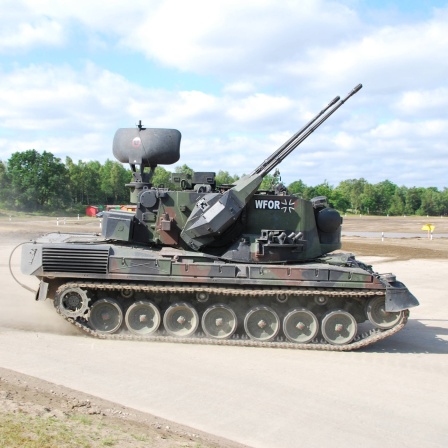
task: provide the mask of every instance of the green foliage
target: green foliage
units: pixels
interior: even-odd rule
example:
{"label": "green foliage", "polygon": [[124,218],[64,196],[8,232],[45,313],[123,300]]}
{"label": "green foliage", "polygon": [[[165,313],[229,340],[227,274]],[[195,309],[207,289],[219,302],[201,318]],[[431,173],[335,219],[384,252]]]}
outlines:
{"label": "green foliage", "polygon": [[259,189],[264,190],[273,191],[277,185],[281,182],[281,178],[280,173],[277,169],[272,176],[272,174],[268,174],[264,177]]}
{"label": "green foliage", "polygon": [[8,189],[9,181],[7,173],[7,169],[6,164],[0,161],[0,201],[3,202],[8,196]]}
{"label": "green foliage", "polygon": [[101,202],[101,191],[100,186],[101,182],[100,175],[101,164],[96,161],[85,162],[81,160],[75,165],[71,159],[67,156],[66,161],[66,165],[69,175],[69,182],[72,204],[93,204]]}
{"label": "green foliage", "polygon": [[132,175],[130,171],[125,169],[121,163],[108,160],[106,160],[105,164],[101,166],[99,171],[100,185],[100,190],[102,194],[103,203],[114,204],[129,203],[129,189],[124,185],[131,181]]}
{"label": "green foliage", "polygon": [[396,189],[392,197],[388,214],[395,216],[404,215],[405,213],[405,204],[406,192],[404,187],[401,187]]}
{"label": "green foliage", "polygon": [[181,165],[183,166],[176,166],[175,168],[175,172],[177,173],[181,173],[188,174],[192,177],[194,172],[192,168],[185,164]]}
{"label": "green foliage", "polygon": [[350,202],[339,190],[335,189],[332,192],[331,196],[329,199],[330,205],[334,208],[340,211],[345,213],[350,207]]}
{"label": "green foliage", "polygon": [[299,197],[302,198],[304,197],[304,193],[306,188],[307,188],[305,184],[304,184],[302,180],[292,182],[287,188],[290,194],[294,194]]}
{"label": "green foliage", "polygon": [[155,169],[154,174],[152,180],[152,184],[156,187],[162,187],[172,189],[176,188],[175,187],[175,186],[171,181],[171,172],[167,171],[165,168],[158,166]]}
{"label": "green foliage", "polygon": [[2,414],[0,416],[0,448],[51,448],[88,447],[92,446],[90,438],[85,436],[73,426],[53,418],[39,417],[32,417],[21,413],[17,414]]}
{"label": "green foliage", "polygon": [[318,196],[325,196],[330,200],[332,196],[333,191],[333,187],[329,185],[327,181],[325,181],[325,182],[314,187],[305,187],[303,194],[303,198],[309,200]]}
{"label": "green foliage", "polygon": [[[120,163],[108,160],[103,164],[97,161],[79,161],[75,163],[67,156],[65,164],[52,154],[45,151],[41,154],[34,150],[14,153],[6,163],[0,162],[0,201],[6,207],[21,210],[50,213],[56,210],[77,213],[82,213],[86,204],[124,204],[129,202],[129,189],[124,185],[132,182],[132,173]],[[347,212],[378,215],[448,215],[448,188],[439,191],[436,187],[399,187],[389,180],[370,185],[364,178],[343,180],[335,188],[326,181],[315,186],[306,186],[302,180],[293,181],[288,187],[289,193],[308,200],[318,196],[326,196],[331,206],[343,213]],[[152,180],[154,187],[176,188],[171,182],[171,173],[162,167],[156,167]],[[261,190],[273,190],[281,180],[279,171],[266,175],[260,187]],[[216,185],[233,184],[239,177],[220,170],[216,177]],[[185,164],[174,168],[177,173],[193,174],[193,169]]]}
{"label": "green foliage", "polygon": [[[366,179],[360,178],[362,179],[353,179],[342,181],[336,188],[348,201],[350,205],[350,209],[356,213],[358,213],[362,208],[362,198],[361,196],[364,191],[364,188],[367,183]],[[347,210],[343,210],[344,212]]]}
{"label": "green foliage", "polygon": [[373,184],[368,183],[364,178],[342,181],[334,188],[325,181],[324,183],[313,187],[306,186],[301,180],[291,183],[288,187],[289,192],[308,200],[316,196],[326,196],[332,206],[341,212],[347,212],[377,215],[448,215],[448,188],[441,191],[434,187],[424,188],[408,187],[400,187],[388,180]]}
{"label": "green foliage", "polygon": [[67,206],[70,203],[69,192],[67,188],[68,178],[68,173],[64,164],[52,154],[44,151],[41,155],[35,149],[22,152],[17,152],[13,154],[8,161],[7,168],[7,176],[10,189],[8,202],[17,208],[32,211],[41,210],[47,208],[55,208]]}
{"label": "green foliage", "polygon": [[220,186],[221,185],[228,184],[232,184],[238,180],[240,176],[235,175],[231,176],[228,171],[224,171],[220,170],[217,174],[215,178],[216,182],[216,185]]}

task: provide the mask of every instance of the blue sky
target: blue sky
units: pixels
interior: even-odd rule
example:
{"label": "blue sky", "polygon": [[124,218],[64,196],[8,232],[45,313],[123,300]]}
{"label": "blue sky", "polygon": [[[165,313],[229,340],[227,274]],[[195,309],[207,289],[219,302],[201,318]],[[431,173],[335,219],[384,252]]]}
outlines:
{"label": "blue sky", "polygon": [[0,21],[0,160],[6,160],[14,152],[32,149],[49,151],[64,160],[67,155],[74,160],[112,160],[111,144],[116,128],[131,127],[141,119],[146,126],[177,128],[182,132],[181,161],[198,171],[226,170],[235,175],[250,172],[336,95],[343,96],[360,82],[365,86],[279,166],[285,184],[301,178],[309,186],[326,181],[335,186],[342,180],[364,178],[373,183],[388,179],[398,185],[447,188],[448,146],[447,116],[448,94],[448,1],[282,0],[195,0],[73,1],[41,0],[3,0]]}

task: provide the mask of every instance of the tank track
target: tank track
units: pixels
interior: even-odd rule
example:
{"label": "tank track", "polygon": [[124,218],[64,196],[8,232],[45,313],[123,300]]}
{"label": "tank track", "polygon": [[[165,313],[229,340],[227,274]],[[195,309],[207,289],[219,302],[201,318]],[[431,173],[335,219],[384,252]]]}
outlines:
{"label": "tank track", "polygon": [[[323,340],[314,340],[308,343],[294,343],[277,336],[276,340],[267,342],[252,340],[246,335],[224,339],[211,338],[199,333],[191,337],[178,337],[167,335],[160,330],[155,335],[145,336],[136,335],[129,332],[125,333],[109,334],[99,333],[89,327],[84,319],[79,320],[63,315],[57,307],[57,312],[67,321],[88,335],[99,339],[161,342],[193,344],[255,347],[309,350],[338,351],[350,351],[364,348],[398,333],[406,325],[409,315],[409,310],[404,310],[400,319],[394,327],[386,330],[374,329],[355,337],[354,341],[348,344],[336,345],[330,344]],[[266,289],[255,288],[251,289],[201,286],[188,284],[182,284],[178,286],[169,286],[157,284],[147,285],[128,283],[118,283],[73,281],[64,284],[57,289],[56,294],[62,293],[65,288],[82,288],[90,290],[160,293],[164,294],[171,293],[183,294],[188,293],[202,293],[223,294],[235,297],[256,297],[265,296],[276,297],[280,295],[297,296],[324,295],[330,297],[361,298],[386,295],[384,290],[334,290],[311,288],[300,290],[266,288]]]}

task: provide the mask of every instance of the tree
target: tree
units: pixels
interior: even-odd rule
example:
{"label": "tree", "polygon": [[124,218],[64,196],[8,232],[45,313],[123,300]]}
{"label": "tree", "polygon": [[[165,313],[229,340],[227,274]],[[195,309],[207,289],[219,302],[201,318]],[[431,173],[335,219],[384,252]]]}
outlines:
{"label": "tree", "polygon": [[6,164],[1,161],[0,162],[0,201],[4,201],[9,198],[8,197],[8,186],[10,182],[8,176]]}
{"label": "tree", "polygon": [[440,214],[443,215],[447,215],[448,213],[448,188],[445,187],[440,194]]}
{"label": "tree", "polygon": [[194,172],[192,168],[185,164],[181,165],[183,166],[176,166],[175,168],[175,172],[177,173],[181,173],[188,174],[192,177]]}
{"label": "tree", "polygon": [[66,157],[66,161],[65,164],[68,172],[70,192],[72,200],[72,203],[76,203],[81,202],[81,204],[83,199],[82,196],[82,190],[80,178],[81,176],[81,170],[78,165],[82,162],[80,160],[77,166],[70,157]]}
{"label": "tree", "polygon": [[350,207],[350,202],[339,190],[335,189],[332,192],[330,200],[330,205],[339,211],[345,213]]}
{"label": "tree", "polygon": [[100,183],[100,174],[101,164],[96,161],[85,162],[80,160],[75,165],[70,157],[66,157],[66,165],[68,172],[72,203],[77,204],[91,204],[99,202],[101,196]]}
{"label": "tree", "polygon": [[375,193],[377,200],[377,205],[375,213],[383,214],[387,214],[391,205],[392,199],[398,187],[395,184],[388,180],[386,180],[374,185]]}
{"label": "tree", "polygon": [[322,182],[324,183],[318,185],[314,187],[307,187],[305,188],[303,198],[309,200],[316,197],[321,196],[325,196],[329,201],[331,197],[333,192],[333,186],[329,185],[327,181]]}
{"label": "tree", "polygon": [[393,196],[392,197],[388,211],[388,214],[395,216],[403,215],[405,211],[405,206],[406,188],[404,187],[400,187],[402,188],[397,188]]}
{"label": "tree", "polygon": [[164,168],[160,166],[156,166],[152,180],[152,182],[153,186],[158,187],[159,187],[163,186],[164,188],[175,189],[175,185],[171,182],[171,172],[168,171]]}
{"label": "tree", "polygon": [[379,208],[380,198],[377,189],[373,185],[366,183],[364,187],[360,196],[360,209],[363,213],[370,214],[377,214]]}
{"label": "tree", "polygon": [[290,194],[294,194],[298,196],[303,198],[304,194],[305,191],[307,187],[302,180],[292,182],[287,188]]}
{"label": "tree", "polygon": [[106,203],[114,204],[125,203],[129,202],[129,189],[124,185],[130,182],[132,176],[130,171],[125,169],[121,163],[108,160],[105,163],[100,169],[99,175],[100,179],[100,188]]}
{"label": "tree", "polygon": [[422,189],[420,188],[412,187],[414,188],[409,188],[406,193],[405,200],[405,214],[412,215],[416,213],[419,208],[420,210],[421,203]]}
{"label": "tree", "polygon": [[362,194],[367,183],[366,179],[360,178],[362,179],[352,179],[343,181],[335,188],[338,192],[349,200],[351,209],[356,212],[361,209],[362,205]]}
{"label": "tree", "polygon": [[280,173],[277,169],[273,174],[269,174],[265,175],[259,188],[261,190],[273,191],[278,184],[281,183],[281,178]]}
{"label": "tree", "polygon": [[12,200],[18,207],[32,211],[47,208],[59,208],[68,205],[69,201],[69,191],[67,187],[68,181],[68,173],[66,168],[59,158],[48,152],[38,153],[35,149],[22,152],[17,152],[12,155],[8,161],[7,168],[12,187],[11,196]]}
{"label": "tree", "polygon": [[433,187],[428,187],[423,193],[421,197],[421,203],[420,207],[417,211],[417,214],[426,215],[439,215],[440,204],[439,197],[439,192],[437,188]]}
{"label": "tree", "polygon": [[90,161],[85,164],[84,173],[83,180],[84,178],[84,196],[85,204],[101,204],[101,180],[100,178],[101,166],[100,162],[96,161]]}
{"label": "tree", "polygon": [[240,178],[236,175],[231,176],[228,171],[224,171],[220,170],[215,177],[216,185],[220,186],[221,185],[228,184],[232,184]]}

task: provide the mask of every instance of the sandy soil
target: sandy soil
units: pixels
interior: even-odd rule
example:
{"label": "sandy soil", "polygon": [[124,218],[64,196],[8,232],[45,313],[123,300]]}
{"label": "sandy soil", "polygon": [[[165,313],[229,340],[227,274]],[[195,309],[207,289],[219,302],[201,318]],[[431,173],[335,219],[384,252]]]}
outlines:
{"label": "sandy soil", "polygon": [[[60,419],[69,419],[74,415],[86,415],[94,421],[114,430],[117,442],[115,446],[130,447],[149,446],[129,437],[130,433],[142,435],[153,442],[149,445],[157,448],[169,446],[200,447],[245,447],[221,437],[215,436],[114,403],[21,373],[2,368],[0,363],[0,412],[21,412],[34,416],[53,416]],[[440,238],[429,240],[423,231],[422,237],[393,239],[347,237],[343,239],[343,251],[355,253],[358,258],[379,259],[383,263],[401,261],[405,263],[416,259],[423,260],[427,263],[433,261],[448,260],[448,239]],[[100,232],[100,221],[95,219],[85,218],[78,220],[69,219],[57,221],[53,218],[47,218],[27,220],[14,218],[0,217],[0,246],[8,246],[31,239],[38,235],[49,231],[78,232]],[[420,231],[422,225],[428,222],[428,218],[388,218],[356,217],[344,219],[344,230],[349,231],[414,233]],[[444,233],[448,232],[448,218],[430,218],[436,226],[436,232]],[[440,343],[433,353],[446,354],[446,342]],[[379,356],[384,349],[380,347],[369,351]],[[431,310],[425,309],[422,317],[431,316]],[[26,330],[26,322],[19,326]],[[428,442],[427,446],[440,446]],[[409,441],[408,446],[418,446]],[[427,347],[422,350],[422,354],[427,352]],[[6,266],[6,261],[2,259],[2,265]],[[376,358],[377,368],[380,361]],[[281,360],[283,356],[275,354]],[[396,368],[397,360],[392,367]],[[362,445],[362,436],[359,441]]]}
{"label": "sandy soil", "polygon": [[[386,257],[392,260],[431,259],[448,259],[448,238],[438,238],[437,234],[448,234],[448,217],[379,217],[364,216],[360,217],[344,217],[343,230],[349,232],[376,232],[374,236],[369,238],[353,237],[344,237],[342,251],[354,253],[358,256],[373,255],[381,257]],[[421,237],[403,238],[382,238],[380,234],[385,233],[421,234]],[[428,233],[421,228],[426,224],[434,225],[433,239],[428,238]]]}

